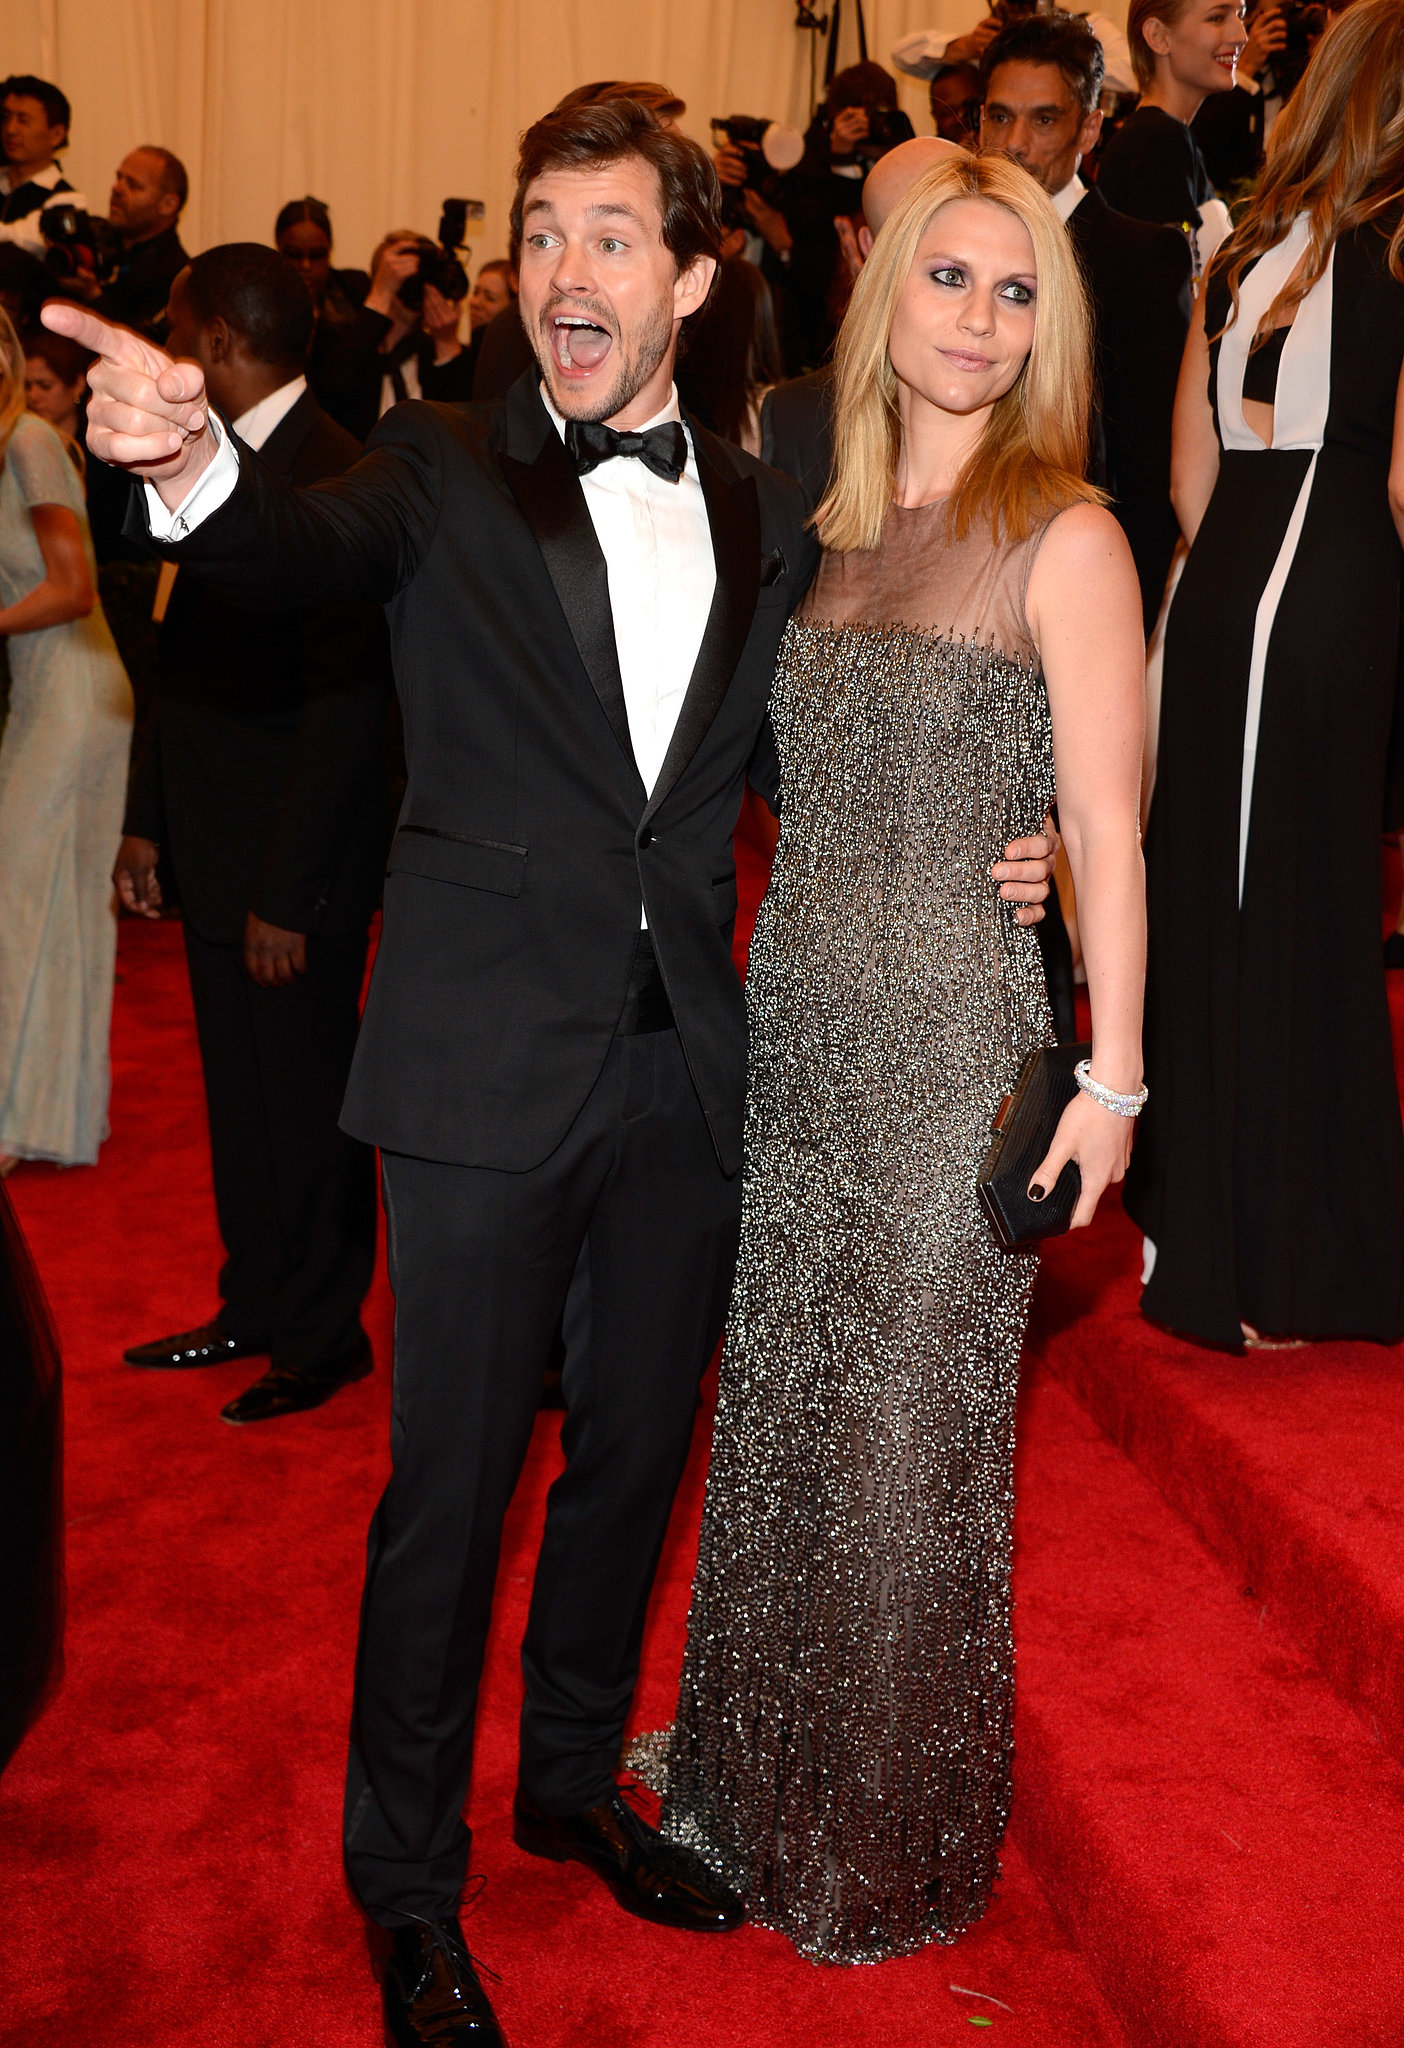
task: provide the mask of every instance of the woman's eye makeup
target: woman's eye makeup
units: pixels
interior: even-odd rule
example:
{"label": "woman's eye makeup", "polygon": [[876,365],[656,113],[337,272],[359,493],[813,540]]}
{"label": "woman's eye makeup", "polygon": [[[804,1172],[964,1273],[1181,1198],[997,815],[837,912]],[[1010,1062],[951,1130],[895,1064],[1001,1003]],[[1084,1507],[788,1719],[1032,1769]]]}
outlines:
{"label": "woman's eye makeup", "polygon": [[931,273],[933,281],[946,286],[959,287],[967,283],[964,271],[958,266],[950,264],[943,264],[934,268]]}
{"label": "woman's eye makeup", "polygon": [[1034,288],[1018,280],[1012,280],[1001,287],[1001,295],[1007,298],[1010,303],[1021,307],[1033,304],[1036,296]]}

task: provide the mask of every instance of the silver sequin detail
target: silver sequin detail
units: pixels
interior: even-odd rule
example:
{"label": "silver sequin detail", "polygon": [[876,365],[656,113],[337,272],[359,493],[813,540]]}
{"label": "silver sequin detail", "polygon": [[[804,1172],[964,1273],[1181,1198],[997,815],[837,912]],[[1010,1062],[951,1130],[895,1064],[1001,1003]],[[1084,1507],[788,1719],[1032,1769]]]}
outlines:
{"label": "silver sequin detail", "polygon": [[1052,1037],[1037,940],[999,899],[988,871],[1010,838],[1038,830],[1053,791],[1051,728],[1043,682],[1030,667],[977,641],[913,629],[794,621],[783,643],[772,706],[785,790],[781,843],[753,943],[747,986],[751,1039],[742,1249],[729,1327],[677,1724],[667,1753],[665,1831],[694,1848],[748,1899],[751,1913],[817,1961],[876,1961],[955,1936],[988,1905],[1009,1804],[1013,1668],[1009,1587],[1014,1407],[1019,1357],[1036,1260],[997,1249],[974,1194],[991,1118],[1028,1049]]}

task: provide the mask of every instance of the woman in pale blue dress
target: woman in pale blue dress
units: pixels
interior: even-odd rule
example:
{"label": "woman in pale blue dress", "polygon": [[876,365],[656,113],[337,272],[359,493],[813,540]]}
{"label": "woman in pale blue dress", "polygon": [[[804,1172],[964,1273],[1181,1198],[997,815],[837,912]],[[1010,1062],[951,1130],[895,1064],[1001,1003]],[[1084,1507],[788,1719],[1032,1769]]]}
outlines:
{"label": "woman in pale blue dress", "polygon": [[24,410],[25,359],[12,327],[0,311],[0,634],[7,638],[10,704],[0,747],[0,1174],[21,1158],[91,1164],[107,1131],[108,1043],[116,942],[115,904],[110,875],[121,832],[132,719],[131,689],[95,594],[96,573],[81,474],[63,438],[49,424]]}

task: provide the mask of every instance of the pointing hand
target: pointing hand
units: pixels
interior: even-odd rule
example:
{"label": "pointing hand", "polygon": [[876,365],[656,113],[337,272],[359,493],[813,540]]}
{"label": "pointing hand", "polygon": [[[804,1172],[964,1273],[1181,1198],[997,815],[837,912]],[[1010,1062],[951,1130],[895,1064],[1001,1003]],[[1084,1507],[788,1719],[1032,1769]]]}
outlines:
{"label": "pointing hand", "polygon": [[169,507],[179,506],[216,451],[209,423],[203,373],[195,363],[177,361],[141,337],[67,301],[54,300],[42,308],[42,324],[97,354],[99,359],[89,372],[88,447],[100,460],[152,481]]}

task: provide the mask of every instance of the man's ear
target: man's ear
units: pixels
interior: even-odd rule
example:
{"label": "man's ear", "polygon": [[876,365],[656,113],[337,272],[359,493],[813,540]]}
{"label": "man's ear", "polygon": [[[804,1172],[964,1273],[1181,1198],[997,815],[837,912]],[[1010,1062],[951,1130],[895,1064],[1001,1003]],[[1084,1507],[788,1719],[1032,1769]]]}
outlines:
{"label": "man's ear", "polygon": [[164,191],[158,195],[158,202],[166,224],[171,225],[178,217],[180,210],[180,201],[176,193]]}
{"label": "man's ear", "polygon": [[206,345],[210,362],[216,364],[226,361],[232,352],[233,344],[232,331],[223,316],[216,315],[209,321],[204,330]]}
{"label": "man's ear", "polygon": [[674,318],[682,320],[699,311],[705,303],[717,269],[716,258],[699,254],[686,269],[680,270],[674,286]]}
{"label": "man's ear", "polygon": [[859,226],[857,234],[857,241],[860,254],[864,263],[869,259],[874,243],[874,234],[865,221]]}
{"label": "man's ear", "polygon": [[1079,162],[1097,146],[1103,123],[1103,112],[1099,106],[1086,116],[1079,131],[1076,147]]}

